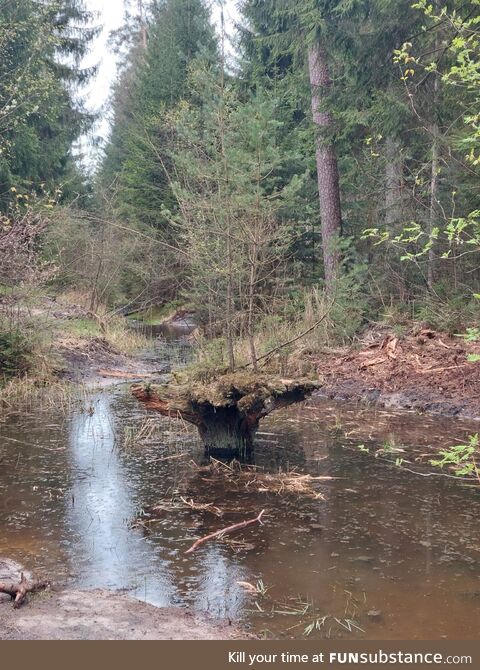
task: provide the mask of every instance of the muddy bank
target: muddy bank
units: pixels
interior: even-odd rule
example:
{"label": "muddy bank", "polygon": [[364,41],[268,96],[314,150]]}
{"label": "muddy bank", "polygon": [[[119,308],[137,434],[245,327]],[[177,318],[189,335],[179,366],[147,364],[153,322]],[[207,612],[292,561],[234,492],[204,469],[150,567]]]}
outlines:
{"label": "muddy bank", "polygon": [[363,401],[391,409],[403,409],[468,419],[480,419],[480,363],[468,361],[470,355],[480,355],[480,344],[426,328],[417,327],[403,335],[396,335],[387,328],[377,327],[368,331],[356,346],[352,347],[325,351],[315,358],[315,364],[323,387],[315,395],[341,401]]}
{"label": "muddy bank", "polygon": [[120,380],[138,380],[148,378],[155,374],[162,374],[169,367],[149,359],[140,352],[136,355],[128,355],[123,353],[110,344],[106,339],[101,337],[87,338],[71,338],[63,337],[57,341],[57,350],[62,362],[57,371],[59,377],[68,381],[90,385],[103,385]]}
{"label": "muddy bank", "polygon": [[[27,601],[18,609],[13,609],[10,597],[0,593],[0,639],[49,639],[64,640],[69,639],[134,640],[179,639],[244,639],[252,636],[225,620],[218,620],[187,609],[171,607],[159,608],[129,596],[126,592],[103,589],[85,590],[58,590],[54,589],[27,595]],[[0,582],[19,582],[23,577],[33,583],[36,576],[15,561],[1,557],[0,562]]]}
{"label": "muddy bank", "polygon": [[196,325],[196,316],[194,312],[190,310],[184,308],[182,309],[178,309],[160,322],[161,323],[193,329]]}
{"label": "muddy bank", "polygon": [[35,595],[20,610],[13,610],[9,602],[0,599],[0,639],[45,640],[123,640],[200,639],[204,640],[235,639],[248,639],[249,635],[227,621],[211,619],[203,614],[180,608],[158,608],[130,597],[124,593],[98,589],[90,591],[53,591]]}

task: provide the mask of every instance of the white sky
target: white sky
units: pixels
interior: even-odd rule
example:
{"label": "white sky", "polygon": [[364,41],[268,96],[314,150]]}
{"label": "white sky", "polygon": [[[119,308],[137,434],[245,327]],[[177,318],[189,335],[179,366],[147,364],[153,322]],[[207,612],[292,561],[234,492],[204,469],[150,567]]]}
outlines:
{"label": "white sky", "polygon": [[[109,33],[122,25],[124,18],[125,0],[85,0],[86,7],[97,14],[96,25],[102,26],[102,31],[93,44],[90,52],[83,62],[84,67],[98,66],[98,72],[95,78],[91,80],[83,92],[85,103],[89,111],[100,112],[100,119],[95,130],[95,135],[103,139],[107,139],[109,130],[108,103],[112,83],[115,81],[117,69],[115,54],[111,52],[108,46]],[[233,22],[238,16],[236,9],[236,0],[226,0],[224,12],[227,30],[231,29]],[[89,163],[96,158],[91,154],[96,152],[82,140],[80,144],[80,152],[88,154],[87,161]],[[211,0],[212,15],[216,24],[220,23],[220,8],[217,0]],[[131,12],[136,5],[135,0],[131,3]]]}

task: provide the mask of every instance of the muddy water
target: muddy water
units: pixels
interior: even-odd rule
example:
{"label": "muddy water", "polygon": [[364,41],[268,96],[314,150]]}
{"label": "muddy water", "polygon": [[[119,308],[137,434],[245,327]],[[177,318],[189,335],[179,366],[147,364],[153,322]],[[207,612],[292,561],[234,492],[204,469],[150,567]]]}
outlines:
{"label": "muddy water", "polygon": [[[246,490],[212,480],[191,462],[202,463],[203,453],[195,434],[174,422],[147,414],[129,395],[127,387],[121,386],[92,394],[65,411],[40,409],[31,415],[11,416],[0,423],[0,552],[57,581],[76,587],[106,587],[123,590],[157,605],[189,606],[244,622],[258,633],[271,637],[331,637],[385,639],[477,638],[480,630],[480,491],[439,476],[425,477],[405,469],[426,473],[421,464],[434,447],[455,442],[477,427],[451,421],[343,407],[319,400],[276,413],[262,423],[256,454],[256,464],[272,471],[287,468],[335,477],[322,485],[323,499],[300,498]],[[221,520],[209,513],[180,509],[167,511],[154,523],[139,526],[131,523],[147,506],[180,494],[195,500],[212,501],[226,512]],[[266,525],[246,530],[232,542],[209,542],[192,555],[183,555],[194,539],[255,514],[266,508]],[[258,591],[250,594],[240,582],[250,582]],[[394,464],[400,453],[404,461],[400,467]]]}

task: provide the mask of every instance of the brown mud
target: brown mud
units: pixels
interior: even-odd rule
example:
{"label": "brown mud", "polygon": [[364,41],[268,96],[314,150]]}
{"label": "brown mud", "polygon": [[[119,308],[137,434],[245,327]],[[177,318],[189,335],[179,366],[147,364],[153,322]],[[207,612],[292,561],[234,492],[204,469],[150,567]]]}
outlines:
{"label": "brown mud", "polygon": [[417,326],[404,335],[396,336],[390,329],[379,327],[369,330],[356,346],[326,350],[314,359],[322,387],[315,395],[341,401],[364,401],[390,409],[403,409],[468,419],[480,419],[480,363],[467,360],[470,355],[480,355],[480,343],[466,342],[463,338]]}
{"label": "brown mud", "polygon": [[[171,607],[159,608],[134,598],[124,592],[97,589],[88,591],[74,590],[47,591],[29,597],[26,603],[18,610],[13,609],[8,596],[0,595],[0,640],[32,640],[36,639],[63,640],[119,640],[200,639],[204,640],[221,639],[245,639],[252,636],[225,620],[218,620],[188,609]],[[13,561],[0,558],[0,573],[4,578],[19,579],[19,572],[33,576]]]}
{"label": "brown mud", "polygon": [[90,591],[69,591],[50,592],[33,596],[20,610],[13,610],[9,603],[0,602],[0,639],[47,640],[158,640],[171,639],[180,640],[247,639],[249,635],[227,621],[210,618],[203,614],[182,608],[159,608],[135,599],[124,593],[98,589]]}
{"label": "brown mud", "polygon": [[72,338],[64,337],[57,342],[57,351],[61,357],[62,363],[58,371],[60,377],[68,381],[93,385],[106,385],[123,380],[133,380],[148,379],[155,373],[161,373],[165,371],[159,368],[158,363],[143,360],[141,355],[128,355],[121,352],[110,344],[107,340],[101,337],[87,338]]}

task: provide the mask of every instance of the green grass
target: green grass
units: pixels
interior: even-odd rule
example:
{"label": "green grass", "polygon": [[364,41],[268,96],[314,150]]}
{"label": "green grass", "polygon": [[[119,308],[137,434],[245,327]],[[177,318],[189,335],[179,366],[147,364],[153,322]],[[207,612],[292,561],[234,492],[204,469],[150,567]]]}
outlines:
{"label": "green grass", "polygon": [[69,334],[80,337],[94,337],[101,336],[101,331],[97,322],[93,319],[86,317],[81,317],[73,319],[64,320],[61,327],[62,331]]}
{"label": "green grass", "polygon": [[5,296],[9,295],[13,293],[13,291],[12,287],[5,285],[0,283],[0,295]]}

